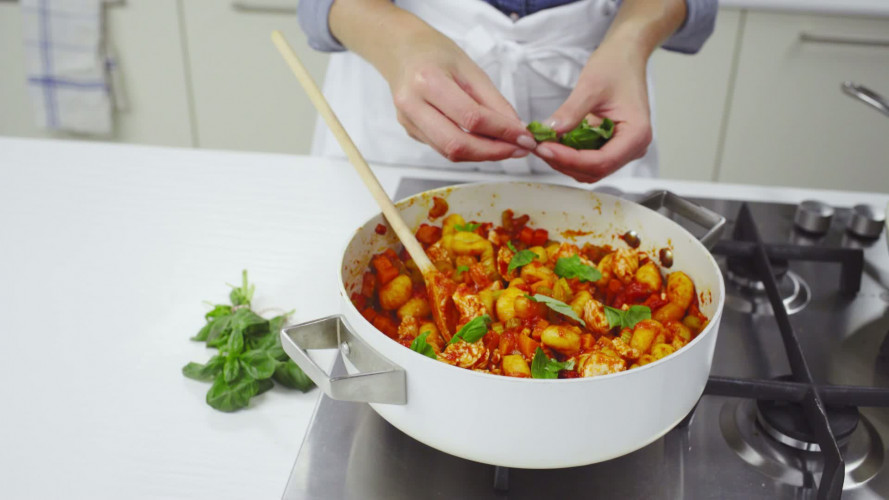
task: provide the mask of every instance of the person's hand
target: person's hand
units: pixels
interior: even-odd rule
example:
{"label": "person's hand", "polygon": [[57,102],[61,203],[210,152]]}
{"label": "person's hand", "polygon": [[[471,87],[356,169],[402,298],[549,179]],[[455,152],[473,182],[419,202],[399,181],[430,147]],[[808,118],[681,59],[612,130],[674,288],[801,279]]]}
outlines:
{"label": "person's hand", "polygon": [[412,138],[429,145],[451,161],[493,161],[526,156],[536,145],[532,135],[527,131],[513,108],[499,92],[488,77],[453,41],[430,27],[406,37],[393,48],[390,61],[380,70],[389,84],[397,111],[398,120]]}
{"label": "person's hand", "polygon": [[614,136],[599,150],[578,150],[553,142],[540,143],[534,153],[555,169],[581,182],[595,182],[623,167],[626,163],[644,156],[652,138],[652,132],[646,82],[646,57],[642,56],[629,45],[614,44],[610,45],[603,44],[591,56],[580,75],[576,87],[565,101],[544,124],[550,126],[560,134],[570,131],[586,117],[590,125],[597,126],[605,116],[615,122]]}

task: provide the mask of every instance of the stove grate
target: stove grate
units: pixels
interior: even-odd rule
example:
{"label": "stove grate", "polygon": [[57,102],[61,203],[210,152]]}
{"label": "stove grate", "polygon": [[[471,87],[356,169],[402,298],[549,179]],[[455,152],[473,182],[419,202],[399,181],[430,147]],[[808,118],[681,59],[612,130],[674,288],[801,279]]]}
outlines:
{"label": "stove grate", "polygon": [[733,258],[747,258],[761,281],[772,306],[792,372],[791,380],[753,380],[711,376],[703,394],[800,403],[806,421],[813,431],[825,463],[816,495],[817,499],[838,499],[842,495],[845,464],[826,412],[825,405],[889,406],[889,389],[866,387],[834,386],[816,385],[778,289],[772,266],[772,260],[800,260],[841,263],[840,291],[847,294],[856,294],[860,288],[864,259],[861,249],[820,248],[785,245],[767,245],[763,242],[749,207],[745,202],[740,209],[734,231],[734,241],[721,240],[713,249],[713,253]]}

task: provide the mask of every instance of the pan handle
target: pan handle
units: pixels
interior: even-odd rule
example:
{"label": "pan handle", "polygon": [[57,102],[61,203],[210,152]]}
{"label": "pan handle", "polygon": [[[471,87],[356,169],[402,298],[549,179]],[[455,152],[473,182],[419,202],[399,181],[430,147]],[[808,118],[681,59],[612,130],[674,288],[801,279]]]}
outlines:
{"label": "pan handle", "polygon": [[[353,333],[341,314],[328,317],[284,328],[280,334],[282,347],[289,356],[331,399],[372,403],[407,404],[406,379],[404,370],[383,357]],[[332,377],[314,362],[307,353],[307,349],[331,349],[338,348],[345,361],[359,370],[357,374],[338,377]]]}
{"label": "pan handle", "polygon": [[707,229],[707,233],[698,239],[706,248],[711,249],[719,239],[725,227],[726,218],[719,214],[685,199],[671,192],[665,190],[655,192],[640,200],[640,204],[654,210],[666,208],[678,214]]}

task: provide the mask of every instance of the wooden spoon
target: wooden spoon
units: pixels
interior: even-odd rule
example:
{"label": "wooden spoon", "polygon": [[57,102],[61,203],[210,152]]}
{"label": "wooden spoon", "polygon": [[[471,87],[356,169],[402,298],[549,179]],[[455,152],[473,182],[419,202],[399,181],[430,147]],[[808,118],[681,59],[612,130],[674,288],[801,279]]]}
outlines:
{"label": "wooden spoon", "polygon": [[378,180],[342,125],[318,87],[281,32],[276,30],[272,32],[271,38],[297,79],[341,146],[349,160],[381,209],[385,217],[424,277],[435,323],[445,341],[450,341],[452,334],[449,325],[453,324],[455,313],[452,297],[457,285],[433,265],[415,236],[401,217],[399,212],[380,184]]}

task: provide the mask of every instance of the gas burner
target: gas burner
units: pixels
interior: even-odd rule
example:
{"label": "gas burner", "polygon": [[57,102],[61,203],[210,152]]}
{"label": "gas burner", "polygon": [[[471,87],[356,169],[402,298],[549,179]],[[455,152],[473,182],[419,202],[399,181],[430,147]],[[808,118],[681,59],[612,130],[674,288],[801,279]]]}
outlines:
{"label": "gas burner", "polygon": [[[719,417],[722,434],[731,449],[743,460],[767,476],[796,487],[812,488],[820,482],[824,461],[823,454],[793,448],[773,439],[759,422],[757,402],[753,400],[730,399],[723,406]],[[866,417],[862,415],[857,422],[861,425],[855,425],[840,445],[845,464],[844,490],[850,490],[866,482],[879,472],[884,462],[883,443],[876,430]]]}
{"label": "gas burner", "polygon": [[[750,314],[764,314],[773,315],[774,312],[761,281],[748,278],[743,274],[736,274],[729,265],[725,273],[727,281],[733,286],[727,287],[726,306],[741,313]],[[780,278],[776,277],[778,290],[788,314],[794,314],[804,309],[811,299],[812,294],[808,285],[802,277],[785,267],[781,273]]]}
{"label": "gas burner", "polygon": [[[817,452],[821,450],[817,442],[817,438],[809,425],[801,405],[793,402],[769,400],[757,400],[756,404],[757,408],[756,421],[769,436],[781,443],[800,450]],[[839,447],[844,446],[859,424],[860,416],[858,409],[853,406],[827,406],[825,409],[829,425]],[[775,379],[782,381],[792,381],[792,376],[782,376]]]}
{"label": "gas burner", "polygon": [[[754,263],[751,259],[736,258],[728,258],[726,262],[727,271],[726,273],[729,281],[742,288],[759,291],[766,291],[761,277]],[[786,275],[789,270],[789,262],[785,259],[769,259],[775,279],[779,282]]]}

